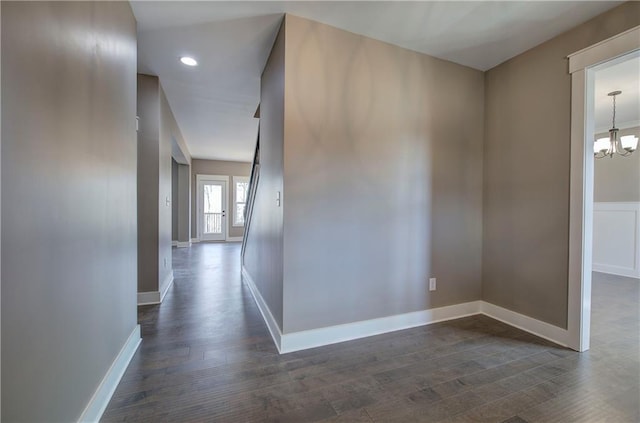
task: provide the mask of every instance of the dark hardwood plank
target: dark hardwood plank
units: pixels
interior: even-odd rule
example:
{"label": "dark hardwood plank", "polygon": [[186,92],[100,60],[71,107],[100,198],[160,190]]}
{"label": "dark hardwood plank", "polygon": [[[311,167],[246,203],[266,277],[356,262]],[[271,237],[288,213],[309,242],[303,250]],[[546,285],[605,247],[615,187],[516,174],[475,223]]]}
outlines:
{"label": "dark hardwood plank", "polygon": [[175,282],[162,305],[141,307],[138,313],[144,339],[103,416],[105,422],[347,422],[526,422],[597,421],[640,422],[638,394],[640,390],[638,280],[594,274],[592,350],[578,354],[484,316],[475,316],[283,355],[279,355],[249,291],[240,278],[239,244],[211,244],[174,250]]}

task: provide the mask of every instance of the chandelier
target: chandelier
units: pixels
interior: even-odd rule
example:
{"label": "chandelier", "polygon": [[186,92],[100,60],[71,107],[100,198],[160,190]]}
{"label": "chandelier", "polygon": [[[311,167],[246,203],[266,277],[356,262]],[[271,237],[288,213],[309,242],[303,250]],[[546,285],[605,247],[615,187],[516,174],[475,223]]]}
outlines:
{"label": "chandelier", "polygon": [[619,137],[619,130],[616,126],[615,122],[616,114],[616,96],[621,94],[621,91],[614,91],[607,94],[613,98],[613,110],[612,127],[609,131],[609,137],[597,139],[594,145],[594,150],[595,158],[613,157],[615,153],[622,156],[629,156],[636,150],[638,143],[638,138],[633,135],[630,135]]}

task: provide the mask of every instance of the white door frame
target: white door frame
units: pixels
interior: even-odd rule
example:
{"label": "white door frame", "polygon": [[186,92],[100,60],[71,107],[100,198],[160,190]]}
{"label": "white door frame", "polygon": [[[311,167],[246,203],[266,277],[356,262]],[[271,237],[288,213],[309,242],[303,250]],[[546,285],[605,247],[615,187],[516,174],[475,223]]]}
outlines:
{"label": "white door frame", "polygon": [[595,134],[593,111],[594,111],[594,76],[596,71],[616,63],[615,59],[640,50],[640,25],[569,56],[569,71],[571,75],[572,90],[571,117],[571,155],[570,180],[568,301],[567,342],[569,347],[578,351],[589,350],[590,340],[592,251],[593,223],[593,196],[594,174],[593,142]]}
{"label": "white door frame", "polygon": [[197,174],[196,177],[196,231],[199,241],[207,241],[202,239],[202,230],[203,226],[201,209],[202,211],[202,194],[200,188],[201,182],[211,181],[214,182],[221,182],[224,186],[224,190],[222,202],[223,207],[226,216],[223,220],[223,235],[224,239],[221,241],[225,241],[229,238],[228,217],[228,200],[229,176],[225,175],[215,175]]}

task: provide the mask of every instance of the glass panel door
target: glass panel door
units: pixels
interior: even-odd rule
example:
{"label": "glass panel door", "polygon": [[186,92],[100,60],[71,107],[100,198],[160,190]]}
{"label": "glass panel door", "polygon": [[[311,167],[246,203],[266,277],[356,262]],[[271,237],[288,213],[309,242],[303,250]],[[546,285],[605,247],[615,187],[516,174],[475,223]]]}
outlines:
{"label": "glass panel door", "polygon": [[226,240],[226,206],[225,181],[200,181],[198,194],[200,198],[198,212],[199,210],[198,222],[199,220],[199,234],[201,240]]}
{"label": "glass panel door", "polygon": [[205,184],[204,185],[203,201],[204,205],[204,217],[203,234],[222,234],[222,187],[217,184]]}

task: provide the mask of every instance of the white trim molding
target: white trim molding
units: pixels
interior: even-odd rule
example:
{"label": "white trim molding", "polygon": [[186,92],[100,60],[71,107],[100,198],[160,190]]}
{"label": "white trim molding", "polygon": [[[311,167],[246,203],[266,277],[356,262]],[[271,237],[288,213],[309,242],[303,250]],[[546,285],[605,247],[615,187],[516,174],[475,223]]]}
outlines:
{"label": "white trim molding", "polygon": [[303,350],[357,339],[465,317],[479,314],[483,314],[489,317],[553,342],[562,346],[569,346],[569,336],[567,330],[547,323],[480,300],[453,305],[344,324],[302,331],[283,334],[265,301],[247,270],[243,266],[242,271],[242,278],[247,284],[268,328],[274,342],[280,354]]}
{"label": "white trim molding", "polygon": [[229,242],[241,242],[243,241],[243,237],[228,237],[226,241]]}
{"label": "white trim molding", "polygon": [[174,280],[173,270],[167,276],[160,287],[160,291],[138,292],[137,297],[137,306],[152,305],[161,304],[169,289]]}
{"label": "white trim molding", "polygon": [[277,323],[264,299],[258,289],[253,279],[244,266],[241,267],[242,279],[246,282],[255,301],[262,315],[276,347],[280,353],[284,353],[281,349],[281,343],[282,333]]}
{"label": "white trim molding", "polygon": [[184,242],[177,242],[176,246],[178,247],[176,248],[186,248],[191,247],[191,241],[188,241]]}
{"label": "white trim molding", "polygon": [[640,202],[594,202],[593,231],[593,271],[635,278],[640,278]]}
{"label": "white trim molding", "polygon": [[140,326],[136,325],[130,335],[99,385],[79,418],[79,422],[98,422],[101,418],[109,402],[137,349],[141,343]]}
{"label": "white trim molding", "polygon": [[140,306],[160,304],[161,297],[159,291],[150,291],[146,292],[137,292],[137,305]]}
{"label": "white trim molding", "polygon": [[163,301],[168,291],[174,280],[173,270],[172,270],[166,275],[165,279],[160,287],[160,292],[161,294],[160,299],[160,303]]}
{"label": "white trim molding", "polygon": [[194,243],[198,243],[200,242],[199,238],[191,238],[190,242],[193,244]]}
{"label": "white trim molding", "polygon": [[172,240],[172,247],[177,247],[178,245],[178,241],[174,240]]}
{"label": "white trim molding", "polygon": [[419,311],[384,317],[362,321],[327,327],[289,333],[282,335],[280,349],[281,353],[287,353],[367,337],[430,324],[443,321],[455,319],[478,314],[480,307],[480,300],[466,303]]}
{"label": "white trim molding", "polygon": [[564,329],[536,319],[504,308],[484,301],[480,301],[480,313],[499,321],[555,343],[562,346],[568,347],[568,331]]}
{"label": "white trim molding", "polygon": [[638,48],[638,40],[640,40],[640,26],[636,26],[619,34],[583,49],[569,55],[569,73],[573,73],[626,54]]}

